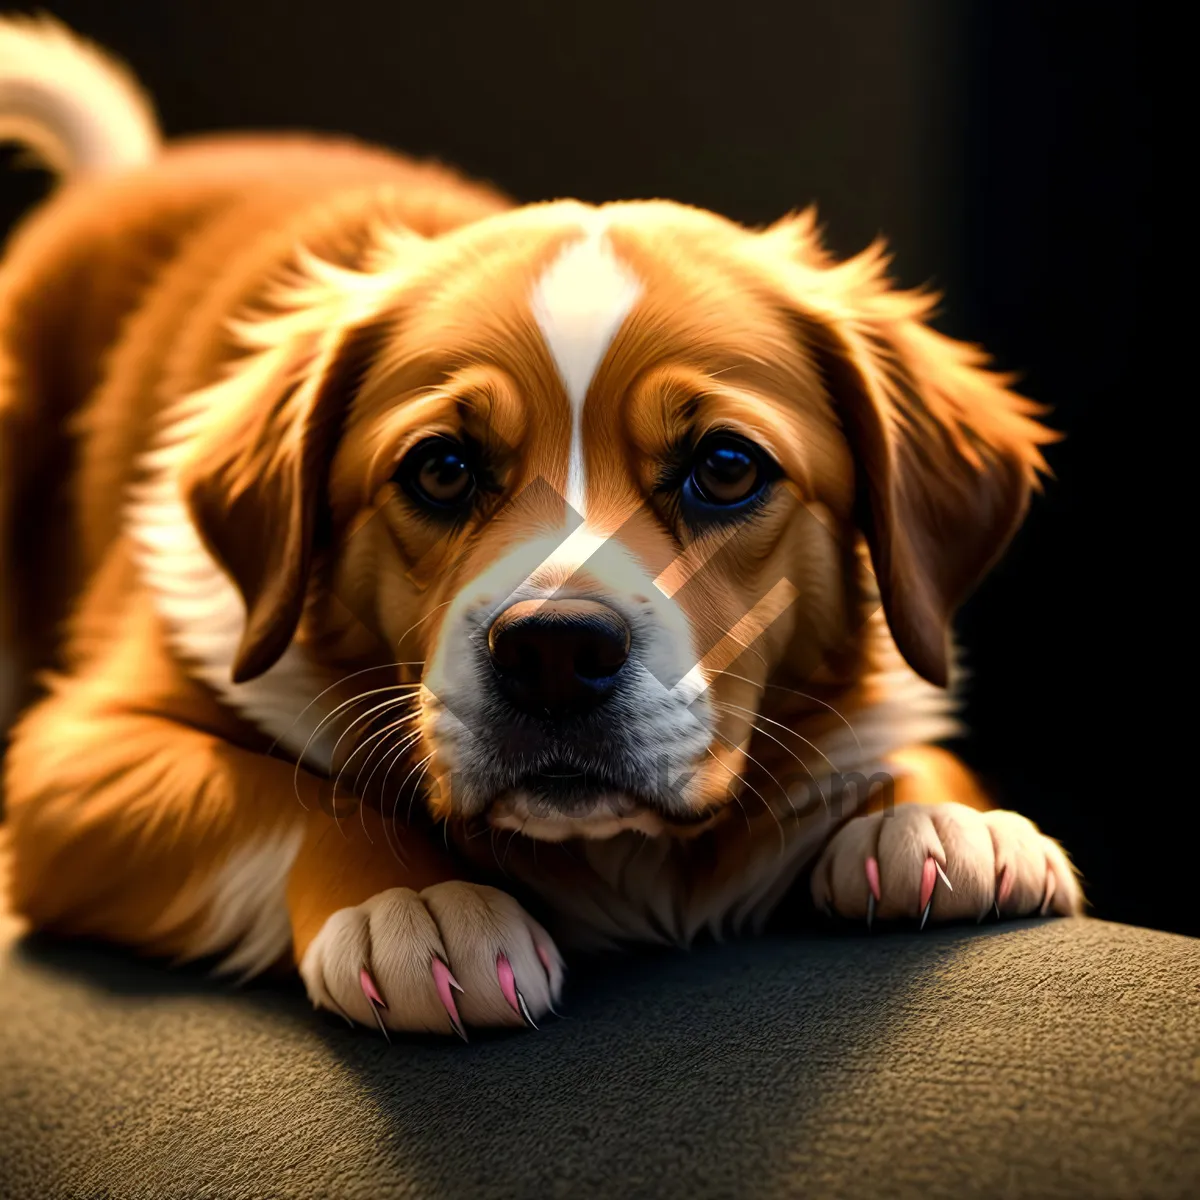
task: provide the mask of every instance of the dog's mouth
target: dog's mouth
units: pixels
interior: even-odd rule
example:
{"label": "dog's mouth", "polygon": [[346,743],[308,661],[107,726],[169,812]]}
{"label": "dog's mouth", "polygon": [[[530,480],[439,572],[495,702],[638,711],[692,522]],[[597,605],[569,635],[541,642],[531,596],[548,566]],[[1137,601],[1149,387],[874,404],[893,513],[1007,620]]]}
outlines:
{"label": "dog's mouth", "polygon": [[486,819],[495,828],[514,830],[539,840],[558,841],[574,838],[607,838],[624,831],[637,831],[653,837],[670,831],[679,834],[696,833],[712,824],[717,811],[689,812],[676,805],[665,806],[662,800],[615,774],[563,762],[551,762],[524,773],[495,796],[486,809]]}
{"label": "dog's mouth", "polygon": [[628,782],[613,775],[575,766],[566,761],[551,763],[525,774],[517,781],[513,790],[519,790],[530,796],[534,804],[550,809],[563,816],[585,815],[604,797],[627,796],[629,806],[637,806],[641,800],[629,786]]}

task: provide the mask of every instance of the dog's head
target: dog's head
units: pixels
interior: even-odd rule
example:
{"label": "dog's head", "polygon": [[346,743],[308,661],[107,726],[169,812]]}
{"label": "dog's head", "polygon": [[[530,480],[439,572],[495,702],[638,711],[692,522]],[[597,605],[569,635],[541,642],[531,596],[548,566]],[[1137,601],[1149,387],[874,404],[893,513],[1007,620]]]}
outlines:
{"label": "dog's head", "polygon": [[928,329],[929,297],[889,289],[879,247],[840,265],[824,255],[807,213],[759,233],[672,203],[584,206],[560,202],[496,216],[437,239],[377,235],[350,270],[311,260],[291,308],[252,330],[263,352],[240,371],[240,401],[209,429],[183,476],[186,499],[207,546],[241,591],[248,615],[234,670],[239,680],[266,672],[298,632],[313,650],[344,663],[422,663],[409,711],[388,735],[425,779],[434,816],[480,818],[545,839],[696,828],[736,795],[768,689],[854,659],[866,603],[859,549],[865,543],[892,639],[914,670],[938,686],[947,684],[949,620],[1018,527],[1050,436],[976,351]]}

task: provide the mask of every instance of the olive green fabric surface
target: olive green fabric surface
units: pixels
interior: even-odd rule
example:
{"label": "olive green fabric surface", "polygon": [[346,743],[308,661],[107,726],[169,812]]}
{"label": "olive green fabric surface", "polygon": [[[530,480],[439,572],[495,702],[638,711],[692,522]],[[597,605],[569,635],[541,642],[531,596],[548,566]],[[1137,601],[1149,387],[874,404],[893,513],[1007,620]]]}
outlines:
{"label": "olive green fabric surface", "polygon": [[9,936],[0,948],[0,1191],[5,1200],[63,1197],[496,1197],[939,1197],[964,1196],[1156,1197],[1200,1195],[1200,941],[1094,921],[1074,920],[873,935],[816,933],[597,962],[572,972],[564,1016],[534,1032],[392,1042],[311,1011],[299,989],[259,984],[242,993],[193,973],[172,973],[106,949]]}

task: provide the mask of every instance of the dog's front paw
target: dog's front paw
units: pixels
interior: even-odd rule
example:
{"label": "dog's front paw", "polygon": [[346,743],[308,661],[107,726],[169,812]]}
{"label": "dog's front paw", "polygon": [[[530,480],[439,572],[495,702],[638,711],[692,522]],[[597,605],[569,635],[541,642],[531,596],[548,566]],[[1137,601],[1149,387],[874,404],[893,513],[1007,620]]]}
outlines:
{"label": "dog's front paw", "polygon": [[853,818],[830,841],[813,871],[811,889],[815,905],[837,915],[865,920],[915,918],[921,922],[980,919],[993,909],[997,915],[1022,916],[1037,913],[1077,914],[1082,908],[1082,894],[1076,876],[1061,848],[1026,818],[1009,811],[978,812],[960,804],[904,804],[885,812]]}
{"label": "dog's front paw", "polygon": [[464,1026],[534,1025],[558,1001],[565,968],[551,937],[512,897],[492,887],[451,880],[419,892],[399,887],[378,893],[360,905],[333,912],[306,951],[299,968],[313,1004],[383,1029],[465,1034]]}

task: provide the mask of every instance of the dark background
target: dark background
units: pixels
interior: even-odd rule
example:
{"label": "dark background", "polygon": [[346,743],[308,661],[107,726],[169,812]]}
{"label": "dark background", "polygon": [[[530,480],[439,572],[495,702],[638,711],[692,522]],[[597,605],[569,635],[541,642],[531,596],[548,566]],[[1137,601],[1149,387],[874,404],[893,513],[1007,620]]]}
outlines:
{"label": "dark background", "polygon": [[[944,288],[943,330],[988,345],[1003,368],[1021,371],[1025,392],[1054,407],[1053,424],[1070,436],[1048,454],[1055,473],[1009,556],[968,605],[958,623],[971,675],[965,698],[972,735],[958,747],[1008,803],[1063,840],[1082,870],[1098,916],[1197,933],[1197,908],[1169,863],[1184,839],[1178,822],[1193,802],[1177,766],[1179,713],[1188,698],[1174,685],[1170,619],[1145,531],[1157,523],[1124,431],[1153,402],[1144,368],[1152,227],[1149,148],[1150,105],[1133,5],[1018,4],[1015,0],[875,0],[681,1],[400,3],[395,0],[145,0],[55,3],[54,14],[128,60],[156,100],[168,135],[240,126],[339,130],[454,163],[527,201],[570,195],[593,201],[665,195],[757,224],[817,200],[835,250],[850,254],[882,231],[894,243],[899,281]],[[0,219],[7,223],[46,186],[38,176],[7,173],[0,182]]]}

